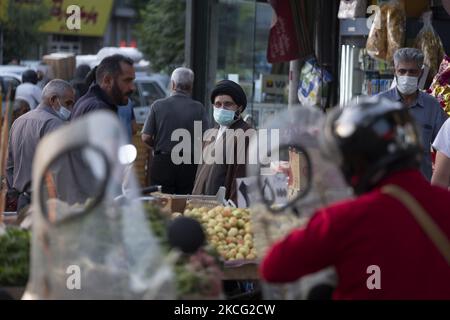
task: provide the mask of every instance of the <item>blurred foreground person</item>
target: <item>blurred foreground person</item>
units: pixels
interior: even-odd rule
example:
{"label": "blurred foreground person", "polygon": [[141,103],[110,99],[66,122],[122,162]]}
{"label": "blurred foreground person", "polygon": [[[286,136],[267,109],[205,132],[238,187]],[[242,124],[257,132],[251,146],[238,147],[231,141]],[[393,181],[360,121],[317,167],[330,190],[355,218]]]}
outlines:
{"label": "blurred foreground person", "polygon": [[334,265],[338,276],[338,284],[333,294],[333,299],[450,299],[450,214],[450,193],[442,188],[431,186],[419,171],[422,153],[421,138],[414,121],[406,108],[399,104],[376,97],[360,100],[360,104],[354,104],[334,112],[329,117],[321,137],[323,154],[328,158],[338,163],[345,178],[359,197],[352,200],[343,201],[317,211],[304,228],[295,230],[269,250],[260,267],[261,276],[265,281],[278,283],[291,282],[303,276]]}

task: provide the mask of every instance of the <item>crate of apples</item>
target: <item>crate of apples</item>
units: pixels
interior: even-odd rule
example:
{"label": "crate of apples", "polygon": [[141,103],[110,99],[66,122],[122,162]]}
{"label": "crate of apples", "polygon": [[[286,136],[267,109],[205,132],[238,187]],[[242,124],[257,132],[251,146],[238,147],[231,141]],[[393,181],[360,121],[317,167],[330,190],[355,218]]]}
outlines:
{"label": "crate of apples", "polygon": [[256,260],[256,253],[253,242],[253,236],[250,219],[251,212],[247,209],[218,206],[212,208],[203,207],[197,208],[187,208],[184,212],[185,216],[197,219],[202,225],[207,234],[208,242],[214,246],[220,254],[226,261],[241,260]]}

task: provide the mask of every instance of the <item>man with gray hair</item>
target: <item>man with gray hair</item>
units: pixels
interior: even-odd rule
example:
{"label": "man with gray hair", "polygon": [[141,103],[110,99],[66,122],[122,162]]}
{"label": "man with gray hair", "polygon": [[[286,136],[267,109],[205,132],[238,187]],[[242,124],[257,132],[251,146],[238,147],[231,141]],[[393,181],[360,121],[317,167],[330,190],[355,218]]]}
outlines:
{"label": "man with gray hair", "polygon": [[421,131],[422,140],[424,151],[421,166],[421,172],[430,182],[432,174],[431,146],[447,116],[436,99],[430,95],[424,92],[419,90],[419,80],[424,76],[423,71],[424,55],[420,50],[413,48],[400,48],[394,55],[394,60],[396,83],[396,87],[380,94],[380,96],[386,97],[394,101],[402,102],[405,107],[409,109],[410,112],[415,119]]}
{"label": "man with gray hair", "polygon": [[14,193],[18,195],[18,200],[17,211],[29,204],[30,200],[30,194],[32,167],[32,162],[36,148],[40,140],[47,134],[55,130],[66,123],[70,116],[74,103],[74,90],[68,82],[58,79],[49,82],[44,88],[42,94],[42,102],[34,109],[16,119],[11,128],[9,140],[9,145],[7,167],[7,181],[10,193]]}
{"label": "man with gray hair", "polygon": [[[199,138],[201,143],[202,137],[194,137],[194,125],[196,121],[202,124],[202,134],[209,127],[205,108],[200,102],[194,101],[191,97],[194,80],[194,74],[192,70],[188,68],[181,67],[174,70],[171,76],[171,96],[154,102],[151,107],[142,132],[142,140],[151,148],[150,153],[153,151],[153,157],[150,169],[150,179],[152,184],[162,185],[162,191],[166,193],[187,194],[191,193],[196,175],[197,166],[194,162],[194,139]],[[189,155],[190,163],[174,164],[171,157],[172,149],[180,142],[171,140],[173,131],[183,129],[188,131],[190,135],[191,154]],[[188,155],[178,154],[179,157],[184,158]]]}

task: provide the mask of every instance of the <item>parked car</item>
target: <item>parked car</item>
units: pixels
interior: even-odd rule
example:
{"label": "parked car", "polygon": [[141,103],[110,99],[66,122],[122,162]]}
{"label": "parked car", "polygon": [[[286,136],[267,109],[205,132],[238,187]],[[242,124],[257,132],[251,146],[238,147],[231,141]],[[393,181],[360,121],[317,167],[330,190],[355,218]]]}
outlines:
{"label": "parked car", "polygon": [[0,71],[0,86],[1,92],[2,114],[5,110],[7,97],[10,88],[12,97],[14,97],[17,86],[21,84],[21,75],[15,74],[17,73],[12,73],[4,72]]}
{"label": "parked car", "polygon": [[156,75],[147,75],[137,74],[135,82],[136,86],[136,90],[131,97],[133,105],[133,109],[135,117],[137,124],[143,124],[145,121],[149,112],[151,106],[154,101],[168,96],[169,94],[167,87],[164,84],[164,82],[160,76]]}

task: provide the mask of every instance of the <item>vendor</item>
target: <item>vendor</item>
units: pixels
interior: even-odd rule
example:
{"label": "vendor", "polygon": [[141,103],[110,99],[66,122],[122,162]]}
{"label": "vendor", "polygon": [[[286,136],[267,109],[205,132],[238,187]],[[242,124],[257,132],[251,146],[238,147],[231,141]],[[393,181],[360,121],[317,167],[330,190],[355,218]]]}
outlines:
{"label": "vendor", "polygon": [[246,165],[248,157],[247,153],[251,126],[248,125],[242,118],[242,112],[246,109],[247,101],[246,95],[241,86],[234,82],[229,80],[222,80],[216,85],[211,94],[211,100],[214,110],[214,119],[217,124],[213,130],[208,130],[205,136],[203,146],[203,158],[201,163],[198,168],[192,194],[215,195],[222,185],[226,188],[226,199],[230,199],[236,202],[236,178],[241,178],[246,176]]}

